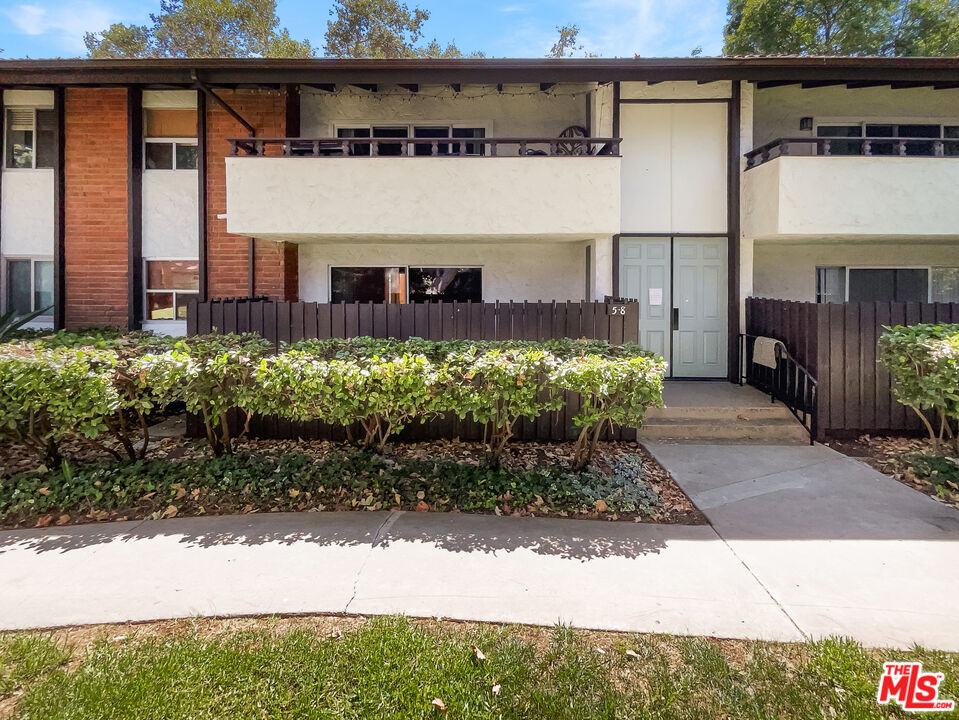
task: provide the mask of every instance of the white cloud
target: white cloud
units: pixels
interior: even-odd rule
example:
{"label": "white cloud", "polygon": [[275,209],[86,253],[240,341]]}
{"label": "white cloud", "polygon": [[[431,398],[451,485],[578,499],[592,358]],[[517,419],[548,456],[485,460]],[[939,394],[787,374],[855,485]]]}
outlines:
{"label": "white cloud", "polygon": [[[2,11],[12,25],[8,32],[34,37],[41,36],[53,41],[65,54],[82,53],[85,49],[83,38],[85,32],[97,32],[116,22],[129,22],[130,8],[128,2],[125,8],[115,8],[101,2],[72,2],[66,1],[22,3]],[[135,15],[146,15],[137,11]]]}
{"label": "white cloud", "polygon": [[720,54],[722,45],[722,30],[725,19],[726,4],[724,0],[586,0],[582,5],[582,17],[589,20],[582,25],[581,39],[586,47],[607,57],[617,56],[628,57],[638,54],[645,57],[687,55],[697,46],[702,46],[705,54]]}

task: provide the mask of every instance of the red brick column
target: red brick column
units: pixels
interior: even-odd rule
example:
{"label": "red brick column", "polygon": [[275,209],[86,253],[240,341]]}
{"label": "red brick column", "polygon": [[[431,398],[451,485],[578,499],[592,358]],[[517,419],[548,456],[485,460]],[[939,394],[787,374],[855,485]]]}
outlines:
{"label": "red brick column", "polygon": [[67,329],[96,325],[127,326],[128,271],[127,204],[128,163],[127,150],[127,88],[67,88],[65,92],[65,292],[65,321]]}
{"label": "red brick column", "polygon": [[[216,217],[226,212],[225,158],[229,152],[228,137],[247,137],[247,130],[214,101],[207,100],[207,247],[208,293],[210,297],[240,297],[249,295],[249,270],[248,237],[226,233],[226,221]],[[255,243],[255,294],[278,300],[296,300],[298,295],[297,246],[289,243],[278,243],[257,239]],[[216,93],[256,129],[258,137],[283,137],[285,133],[286,102],[283,92],[266,90],[216,90]],[[278,148],[272,148],[271,153],[278,152]]]}

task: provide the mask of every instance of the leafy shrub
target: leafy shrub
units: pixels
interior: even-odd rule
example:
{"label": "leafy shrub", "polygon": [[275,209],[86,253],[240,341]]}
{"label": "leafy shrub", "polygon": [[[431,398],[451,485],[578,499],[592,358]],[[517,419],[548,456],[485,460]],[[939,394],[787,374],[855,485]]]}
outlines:
{"label": "leafy shrub", "polygon": [[[959,419],[959,325],[937,325],[921,324],[912,326],[896,326],[888,329],[879,339],[880,362],[887,367],[893,378],[893,390],[898,401],[914,410],[922,420],[932,440],[941,440],[947,437],[953,439],[959,453],[959,431],[953,429],[950,421]],[[941,421],[938,434],[923,410],[932,410]]]}
{"label": "leafy shrub", "polygon": [[132,364],[140,380],[158,401],[167,404],[180,400],[184,401],[188,411],[198,414],[203,420],[208,441],[215,455],[232,453],[234,444],[227,413],[234,407],[246,412],[247,421],[243,433],[256,406],[259,388],[254,379],[254,373],[259,361],[271,348],[271,344],[258,336],[248,335],[235,336],[224,335],[195,338],[187,342],[176,342],[173,349],[158,353],[148,353],[135,359]]}
{"label": "leafy shrub", "polygon": [[574,448],[573,467],[584,468],[592,458],[603,430],[616,424],[628,427],[639,427],[644,420],[646,408],[652,406],[661,407],[664,371],[661,364],[644,355],[616,358],[591,355],[565,360],[556,371],[556,382],[559,387],[579,394],[582,401],[580,409],[573,419],[581,429]]}
{"label": "leafy shrub", "polygon": [[[128,416],[131,412],[139,416],[143,427],[143,413],[148,412],[152,404],[125,372],[115,353],[94,349],[46,348],[36,349],[7,345],[0,347],[0,433],[18,440],[35,449],[48,464],[60,464],[59,444],[67,436],[77,436],[98,444],[96,437],[107,431],[119,439],[130,458],[138,456],[130,436]],[[109,451],[119,459],[117,451]]]}

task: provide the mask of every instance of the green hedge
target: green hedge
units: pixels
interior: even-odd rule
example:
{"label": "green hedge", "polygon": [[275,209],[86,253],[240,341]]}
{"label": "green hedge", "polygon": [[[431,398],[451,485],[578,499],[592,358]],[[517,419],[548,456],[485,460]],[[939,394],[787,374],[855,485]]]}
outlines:
{"label": "green hedge", "polygon": [[131,458],[144,455],[148,430],[145,417],[156,407],[179,401],[203,419],[209,444],[216,455],[232,452],[233,440],[226,414],[237,407],[249,418],[258,413],[296,421],[320,421],[349,428],[358,424],[364,431],[359,444],[382,449],[391,437],[409,425],[446,413],[473,420],[487,426],[486,440],[493,465],[498,464],[518,422],[563,407],[567,390],[581,395],[581,408],[573,419],[581,429],[575,450],[574,465],[581,468],[589,462],[604,428],[614,424],[638,428],[648,406],[660,406],[664,363],[635,345],[617,346],[598,341],[496,342],[355,339],[299,342],[277,352],[259,336],[204,336],[175,341],[150,337],[103,339],[96,348],[76,345],[62,335],[0,346],[0,432],[33,445],[50,463],[58,460],[58,443],[68,435],[95,441],[103,432],[112,434]]}
{"label": "green hedge", "polygon": [[[959,419],[959,324],[921,325],[888,327],[878,342],[880,361],[889,371],[893,379],[893,391],[899,402],[915,410],[925,425],[932,440],[952,439],[959,453],[959,429],[953,427],[953,422]],[[935,430],[924,410],[931,410],[939,420],[939,430]]]}

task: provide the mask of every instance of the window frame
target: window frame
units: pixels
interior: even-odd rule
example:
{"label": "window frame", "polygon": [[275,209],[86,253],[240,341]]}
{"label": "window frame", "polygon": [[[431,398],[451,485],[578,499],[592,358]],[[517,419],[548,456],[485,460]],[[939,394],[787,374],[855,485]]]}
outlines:
{"label": "window frame", "polygon": [[[198,146],[198,138],[149,138],[145,137],[143,140],[142,163],[142,170],[145,172],[197,172],[199,168],[177,168],[177,145]],[[172,168],[151,168],[147,167],[147,144],[163,144],[165,143],[172,145]]]}
{"label": "window frame", "polygon": [[463,268],[476,269],[480,271],[480,288],[481,300],[476,302],[486,302],[486,265],[478,264],[450,263],[438,263],[424,264],[420,263],[415,265],[405,264],[361,264],[341,265],[327,264],[327,283],[326,302],[333,303],[332,296],[333,287],[332,276],[334,268],[380,268],[385,269],[400,268],[405,270],[407,280],[405,296],[403,303],[382,303],[385,304],[402,304],[407,305],[412,304],[409,299],[410,291],[410,268]]}
{"label": "window frame", "polygon": [[[407,127],[407,137],[413,138],[416,128],[438,128],[445,127],[449,133],[447,137],[448,144],[452,145],[457,143],[468,144],[476,143],[481,145],[483,152],[479,154],[469,154],[465,153],[441,155],[435,157],[481,157],[488,156],[486,138],[490,136],[491,124],[485,121],[469,122],[453,122],[441,120],[434,121],[425,119],[414,122],[390,122],[386,120],[379,122],[358,123],[354,122],[332,123],[331,137],[339,138],[339,130],[355,130],[359,129],[370,130],[370,140],[379,140],[388,143],[390,138],[373,138],[373,127],[390,128]],[[483,129],[484,138],[452,138],[453,129],[472,129]],[[402,153],[397,157],[417,157],[412,145],[408,145],[406,153]],[[390,157],[371,154],[358,157]],[[434,157],[430,155],[421,155],[420,157]],[[425,142],[432,138],[423,138]],[[363,267],[358,265],[350,267]]]}
{"label": "window frame", "polygon": [[[941,267],[937,265],[904,265],[896,264],[892,265],[845,265],[845,301],[850,302],[849,298],[850,284],[850,270],[925,270],[927,273],[927,289],[925,302],[929,303],[932,302],[932,271],[934,267]],[[942,267],[951,267],[953,266],[940,266]]]}
{"label": "window frame", "polygon": [[[42,110],[54,110],[54,106],[40,105],[2,105],[3,112],[0,121],[4,125],[1,140],[3,144],[0,160],[0,171],[5,172],[28,172],[41,171],[52,172],[54,168],[44,167],[37,167],[38,150],[37,145],[38,138],[37,121],[37,111]],[[6,116],[7,110],[29,110],[32,114],[32,126],[31,130],[33,137],[32,165],[28,168],[20,167],[10,167],[6,166],[7,156],[7,134],[11,128]]]}
{"label": "window frame", "polygon": [[[176,318],[177,294],[199,295],[199,289],[188,289],[184,288],[172,289],[148,289],[148,262],[195,262],[199,265],[199,257],[173,257],[164,256],[160,257],[142,258],[143,298],[142,303],[143,323],[186,323],[186,318]],[[173,308],[174,318],[149,318],[148,298],[150,294],[165,294],[170,292],[173,296]]]}
{"label": "window frame", "polygon": [[[0,265],[0,312],[6,313],[8,309],[8,279],[9,275],[8,266],[11,261],[30,261],[30,312],[34,312],[38,309],[36,305],[36,263],[41,262],[47,262],[54,263],[53,255],[30,255],[16,254],[14,255],[3,255]],[[41,315],[33,319],[28,325],[39,324],[45,326],[52,326],[55,308],[52,308],[49,315]]]}

